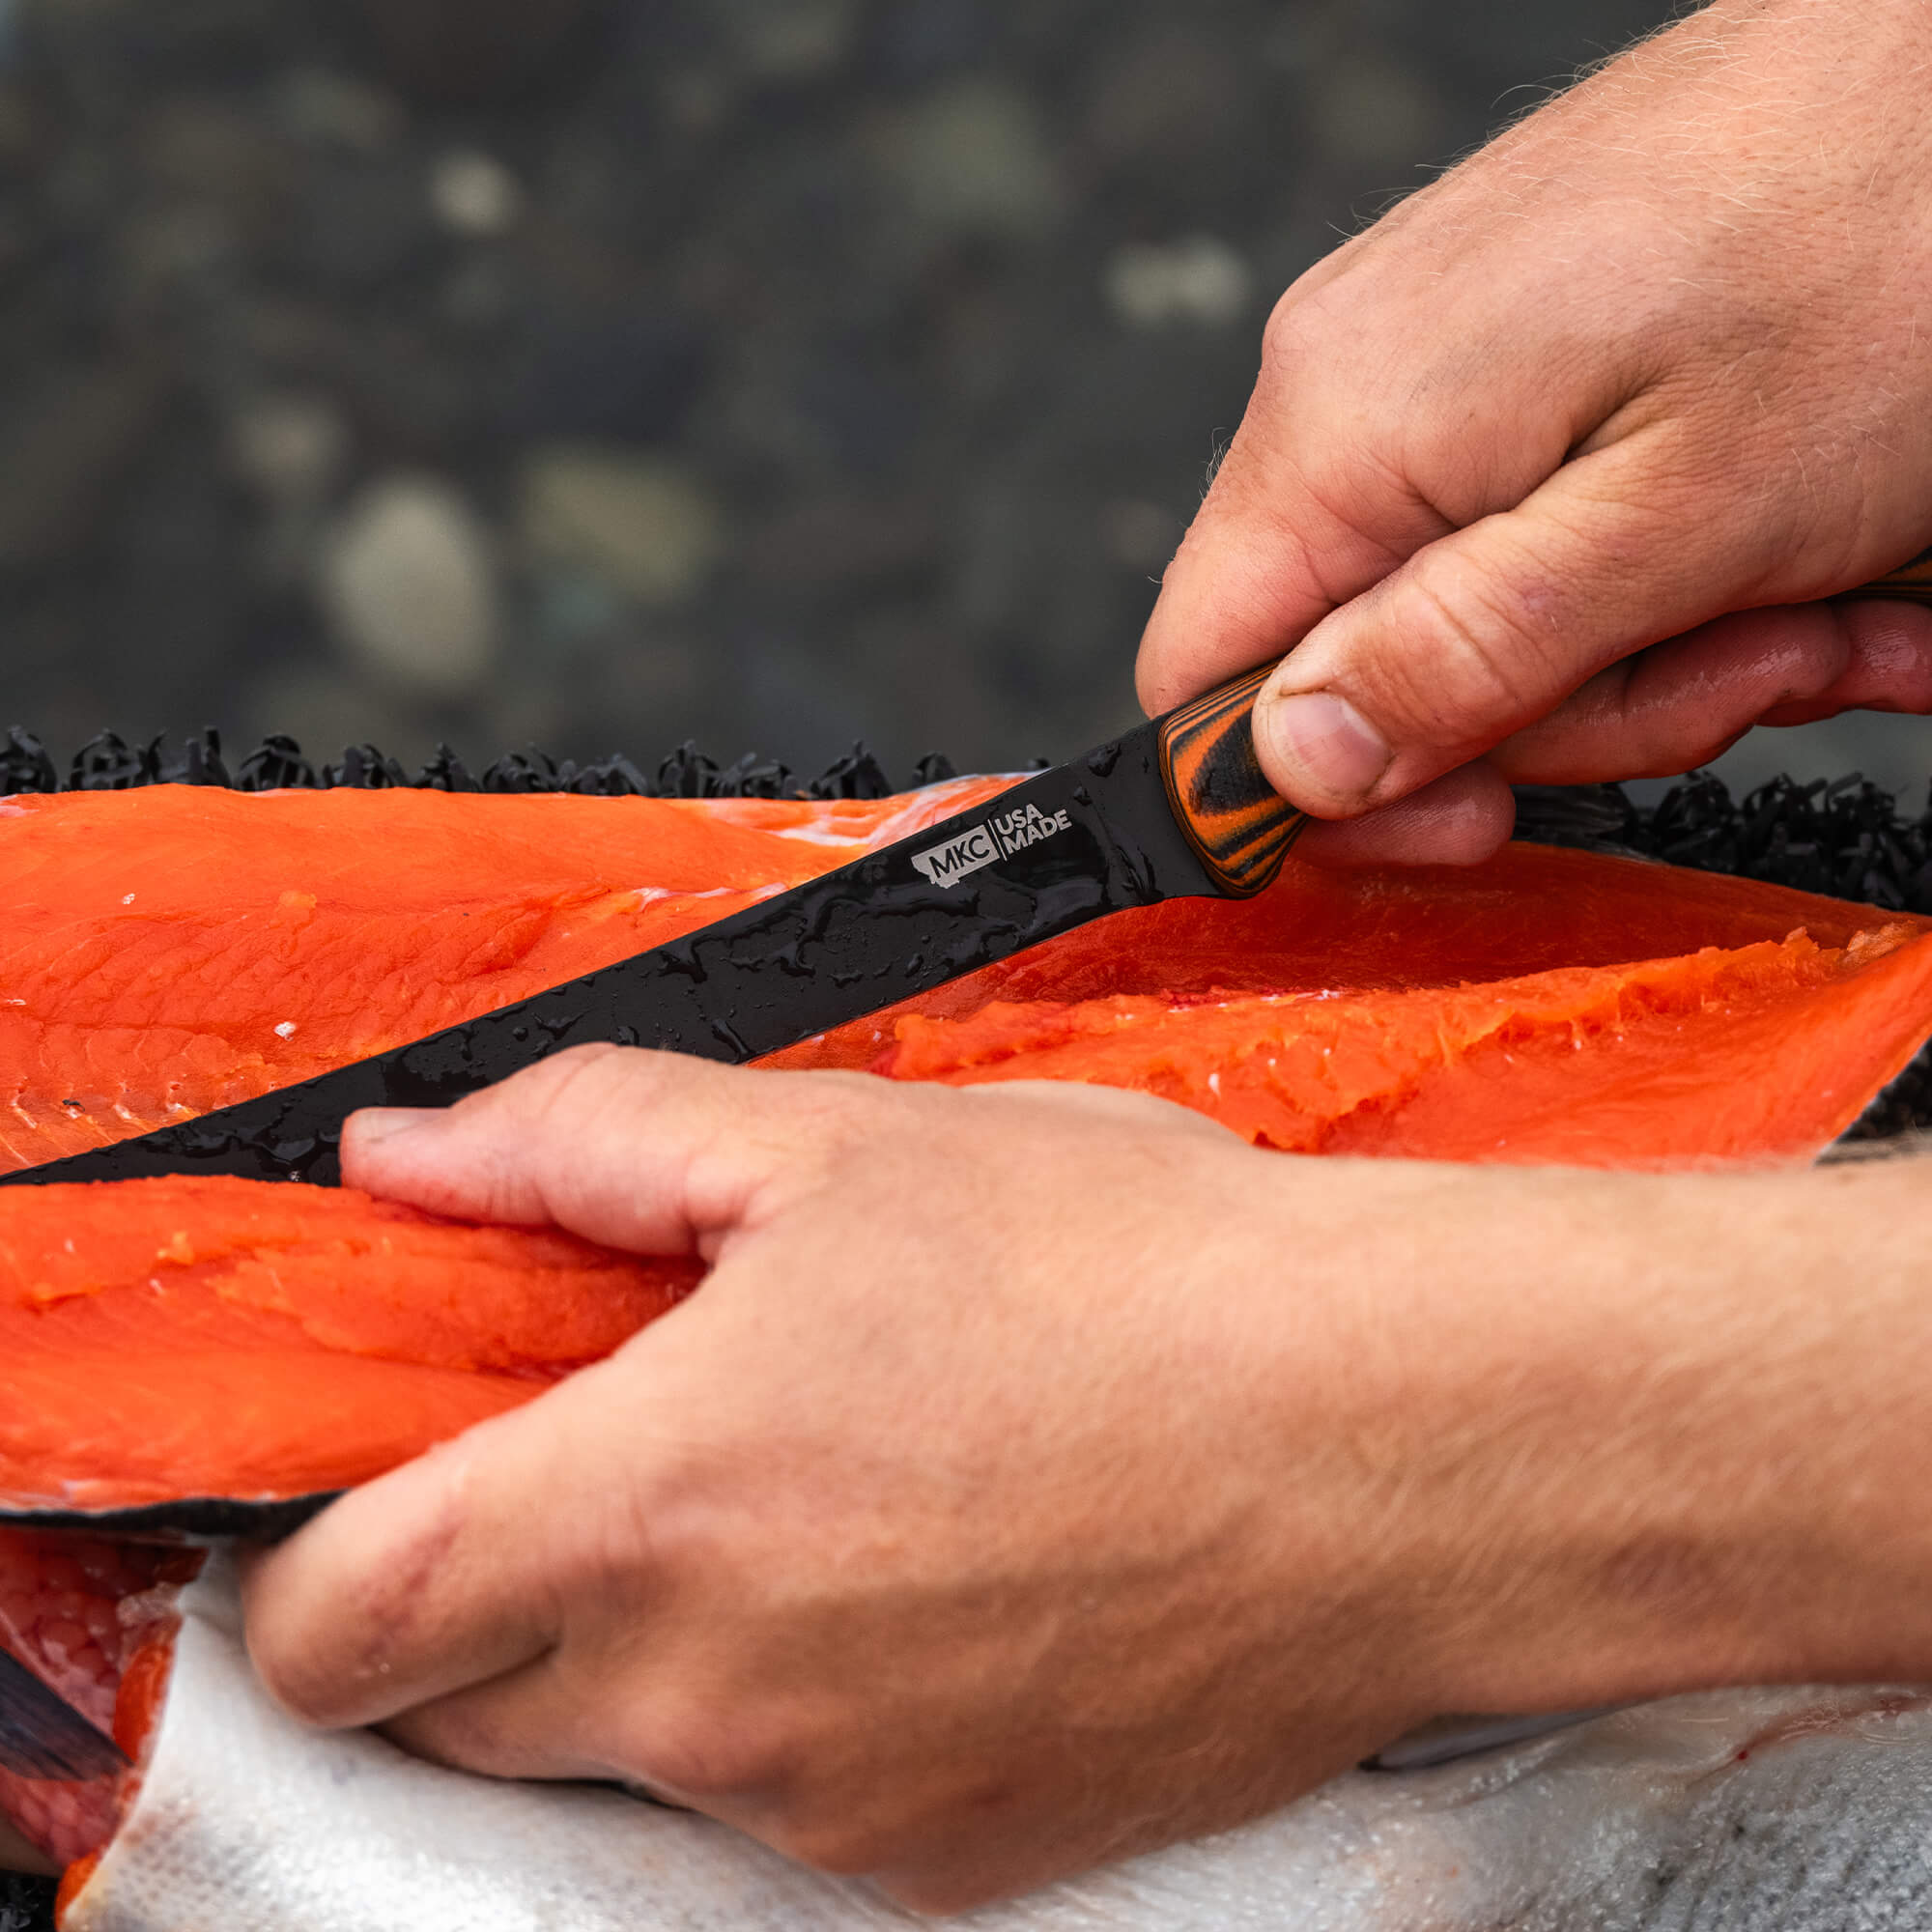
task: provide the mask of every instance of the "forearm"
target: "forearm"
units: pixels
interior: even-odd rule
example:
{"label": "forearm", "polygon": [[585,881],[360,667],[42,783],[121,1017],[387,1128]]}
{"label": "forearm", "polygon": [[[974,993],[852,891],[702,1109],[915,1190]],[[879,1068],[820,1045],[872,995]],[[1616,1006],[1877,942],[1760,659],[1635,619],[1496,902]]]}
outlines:
{"label": "forearm", "polygon": [[1092,1087],[952,1089],[715,1067],[671,1056],[608,1051],[561,1056],[452,1110],[347,1136],[351,1179],[439,1212],[561,1226],[643,1252],[703,1251],[716,1264],[700,1292],[606,1364],[348,1497],[262,1561],[249,1586],[249,1639],[268,1684],[324,1723],[382,1722],[428,1755],[503,1775],[621,1777],[745,1828],[796,1858],[873,1878],[903,1902],[950,1910],[1280,1805],[1444,1711],[1562,1709],[1744,1679],[1932,1677],[1932,1545],[1920,1269],[1932,1190],[1920,1169],[1673,1177],[1286,1156],[1258,1151],[1179,1107]]}
{"label": "forearm", "polygon": [[1924,1256],[1932,1245],[1932,1167],[1903,1163],[1753,1177],[1504,1176],[1491,1225],[1432,1212],[1435,1282],[1418,1284],[1399,1370],[1418,1390],[1390,1468],[1418,1577],[1433,1577],[1451,1613],[1417,1629],[1436,1700],[1453,1709],[1560,1709],[1729,1683],[1926,1679],[1932,1665],[1932,1396],[1923,1368],[1932,1345]]}

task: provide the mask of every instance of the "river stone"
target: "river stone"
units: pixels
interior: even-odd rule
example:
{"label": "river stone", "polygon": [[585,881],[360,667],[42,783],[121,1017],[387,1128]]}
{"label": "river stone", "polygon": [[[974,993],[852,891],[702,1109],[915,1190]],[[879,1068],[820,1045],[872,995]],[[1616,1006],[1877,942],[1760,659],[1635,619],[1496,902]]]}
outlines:
{"label": "river stone", "polygon": [[860,14],[856,0],[728,0],[720,9],[741,60],[757,80],[779,84],[801,83],[826,76],[843,64],[850,53]]}
{"label": "river stone", "polygon": [[664,457],[607,447],[564,444],[538,449],[526,464],[522,486],[521,527],[526,553],[537,564],[586,570],[639,606],[661,607],[678,603],[699,588],[719,556],[722,541],[720,515],[713,497],[685,468]]}
{"label": "river stone", "polygon": [[1230,327],[1250,313],[1256,280],[1247,261],[1231,243],[1209,234],[1193,234],[1167,243],[1130,242],[1117,249],[1107,262],[1103,285],[1110,309],[1118,320],[1135,328],[1159,328],[1181,323],[1216,328]]}
{"label": "river stone", "polygon": [[883,185],[922,226],[937,236],[975,236],[1022,242],[1037,240],[1057,225],[1065,208],[1065,189],[1038,112],[1030,94],[1007,80],[976,77],[943,85],[914,106],[888,117],[875,137],[873,153]]}
{"label": "river stone", "polygon": [[468,237],[485,239],[501,234],[514,224],[524,208],[525,192],[515,174],[494,156],[475,149],[457,149],[441,155],[431,166],[428,184],[430,205],[440,222],[449,230]]}
{"label": "river stone", "polygon": [[245,405],[229,424],[228,459],[237,477],[272,503],[309,504],[327,496],[338,481],[349,454],[350,433],[341,412],[323,394],[277,392],[259,396]]}
{"label": "river stone", "polygon": [[423,696],[455,696],[474,688],[489,672],[497,622],[497,594],[488,533],[461,495],[438,477],[397,474],[373,482],[353,499],[325,547],[318,590],[335,641],[354,664],[387,685]]}

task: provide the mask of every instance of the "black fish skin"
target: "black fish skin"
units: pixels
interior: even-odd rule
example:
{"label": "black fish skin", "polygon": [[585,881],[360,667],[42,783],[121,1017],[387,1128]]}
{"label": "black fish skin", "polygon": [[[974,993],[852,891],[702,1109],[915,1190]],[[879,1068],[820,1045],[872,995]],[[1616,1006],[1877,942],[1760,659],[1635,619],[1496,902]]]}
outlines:
{"label": "black fish skin", "polygon": [[[1715,774],[1696,770],[1676,782],[1655,806],[1639,807],[1616,784],[1517,787],[1518,838],[1665,860],[1673,864],[1913,911],[1932,913],[1932,803],[1915,817],[1892,793],[1854,774],[1831,781],[1776,778],[1737,800]],[[687,741],[651,770],[620,754],[581,765],[532,750],[502,756],[475,775],[446,744],[414,777],[372,745],[350,746],[336,761],[311,761],[287,735],[272,734],[229,770],[214,729],[188,735],[178,753],[162,737],[130,746],[114,731],[103,732],[73,756],[65,779],[39,737],[15,725],[0,745],[0,794],[133,788],[155,783],[188,783],[240,789],[399,787],[491,793],[566,792],[612,797],[876,799],[897,788],[862,741],[816,778],[802,779],[781,763],[750,753],[723,766]],[[918,787],[954,777],[952,761],[933,753],[919,762],[909,782]]]}
{"label": "black fish skin", "polygon": [[1776,778],[1737,800],[1719,778],[1700,770],[1674,784],[1655,806],[1639,807],[1616,784],[1516,787],[1519,838],[1662,860],[1671,864],[1872,904],[1889,910],[1932,914],[1932,805],[1914,817],[1893,794],[1855,774],[1831,781]]}
{"label": "black fish skin", "polygon": [[43,1780],[90,1779],[126,1770],[128,1760],[113,1740],[98,1729],[12,1655],[0,1649],[0,1768],[21,1777]]}
{"label": "black fish skin", "polygon": [[190,1497],[152,1504],[96,1510],[14,1509],[0,1507],[0,1525],[28,1530],[73,1530],[134,1541],[174,1543],[188,1539],[237,1536],[272,1543],[291,1535],[344,1492],[335,1491],[265,1500],[214,1497]]}
{"label": "black fish skin", "polygon": [[[446,743],[412,778],[398,761],[366,743],[347,747],[336,761],[312,761],[294,738],[276,732],[229,767],[217,729],[189,733],[176,752],[164,735],[131,745],[112,730],[103,731],[73,754],[65,779],[39,735],[15,725],[0,743],[0,794],[132,789],[157,783],[180,783],[252,791],[284,788],[410,788],[490,793],[572,792],[588,795],[701,798],[877,799],[899,790],[862,740],[815,778],[800,778],[781,762],[750,753],[723,767],[688,740],[659,762],[653,774],[619,753],[581,764],[535,750],[507,753],[475,774]],[[915,788],[957,776],[950,759],[934,753],[919,760],[909,782]]]}

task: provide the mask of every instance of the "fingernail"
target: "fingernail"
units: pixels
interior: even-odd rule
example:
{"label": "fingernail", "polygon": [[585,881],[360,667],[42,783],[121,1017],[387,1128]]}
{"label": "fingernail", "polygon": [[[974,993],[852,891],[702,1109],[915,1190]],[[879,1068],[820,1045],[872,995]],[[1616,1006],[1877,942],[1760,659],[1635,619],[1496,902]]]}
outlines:
{"label": "fingernail", "polygon": [[419,1128],[438,1117],[438,1109],[393,1109],[372,1108],[360,1110],[351,1117],[356,1139],[366,1148],[401,1133]]}
{"label": "fingernail", "polygon": [[1321,691],[1264,700],[1256,712],[1256,727],[1264,739],[1276,770],[1302,781],[1290,789],[1329,798],[1340,804],[1353,804],[1365,797],[1390,765],[1394,753],[1380,734],[1350,701],[1332,693]]}

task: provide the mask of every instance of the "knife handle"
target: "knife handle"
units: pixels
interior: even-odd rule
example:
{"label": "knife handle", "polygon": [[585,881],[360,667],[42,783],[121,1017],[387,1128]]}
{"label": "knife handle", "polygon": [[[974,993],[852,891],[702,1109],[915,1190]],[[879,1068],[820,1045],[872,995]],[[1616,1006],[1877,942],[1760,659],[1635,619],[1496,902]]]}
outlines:
{"label": "knife handle", "polygon": [[1252,896],[1271,883],[1308,817],[1281,798],[1263,773],[1255,750],[1251,721],[1255,699],[1276,667],[1270,664],[1224,685],[1160,719],[1157,735],[1159,761],[1169,807],[1179,829],[1222,893],[1236,898]]}
{"label": "knife handle", "polygon": [[1932,603],[1932,550],[1927,550],[1899,569],[1844,594],[1853,597],[1880,597],[1921,603]]}
{"label": "knife handle", "polygon": [[[1233,897],[1252,896],[1270,884],[1308,818],[1278,796],[1263,773],[1253,746],[1252,718],[1255,699],[1276,667],[1269,664],[1226,684],[1161,719],[1158,739],[1161,771],[1170,809],[1182,833],[1222,892]],[[1932,549],[1898,569],[1845,594],[1854,597],[1879,597],[1932,604]]]}

